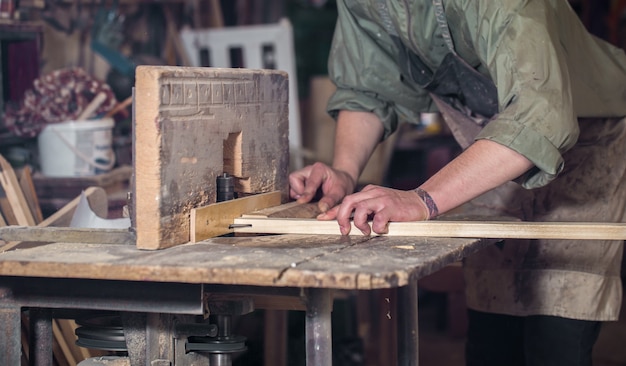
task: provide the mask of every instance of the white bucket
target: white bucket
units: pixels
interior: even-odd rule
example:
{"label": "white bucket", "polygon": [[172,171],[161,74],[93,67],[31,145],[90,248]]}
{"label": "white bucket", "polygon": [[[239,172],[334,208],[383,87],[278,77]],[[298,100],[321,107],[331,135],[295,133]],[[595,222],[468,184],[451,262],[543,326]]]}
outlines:
{"label": "white bucket", "polygon": [[38,145],[41,170],[43,175],[59,177],[90,176],[110,171],[115,163],[115,156],[112,146],[112,130],[115,123],[111,118],[97,120],[71,121],[47,125],[38,136]]}

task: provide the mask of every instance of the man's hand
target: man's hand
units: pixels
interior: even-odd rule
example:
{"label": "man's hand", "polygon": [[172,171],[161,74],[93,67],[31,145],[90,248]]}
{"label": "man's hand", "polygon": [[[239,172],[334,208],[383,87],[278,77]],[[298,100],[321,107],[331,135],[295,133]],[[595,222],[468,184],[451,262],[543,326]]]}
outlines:
{"label": "man's hand", "polygon": [[[362,191],[345,197],[340,205],[319,216],[319,219],[328,220],[337,219],[342,235],[349,234],[352,220],[358,229],[365,235],[370,235],[372,230],[378,234],[384,234],[388,232],[388,223],[394,221],[398,222],[405,221],[419,221],[428,219],[428,210],[425,204],[414,190],[405,191],[371,185],[367,185]],[[371,229],[368,222],[369,218],[373,218]]]}
{"label": "man's hand", "polygon": [[325,212],[334,207],[347,195],[353,192],[355,187],[356,183],[348,173],[330,167],[325,164],[319,162],[289,174],[290,196],[295,199],[300,203],[306,203],[311,201],[315,196],[320,188],[322,196],[318,203],[318,206],[321,212]]}

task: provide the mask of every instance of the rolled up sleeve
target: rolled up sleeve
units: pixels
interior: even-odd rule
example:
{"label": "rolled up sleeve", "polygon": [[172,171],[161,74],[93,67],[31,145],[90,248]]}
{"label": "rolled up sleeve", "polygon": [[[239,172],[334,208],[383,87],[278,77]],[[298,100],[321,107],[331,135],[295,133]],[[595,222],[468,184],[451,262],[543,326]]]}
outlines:
{"label": "rolled up sleeve", "polygon": [[478,1],[484,9],[475,9],[477,14],[481,11],[490,16],[474,18],[475,29],[474,41],[498,89],[500,112],[478,135],[476,139],[488,139],[509,147],[529,159],[537,167],[526,175],[521,183],[526,188],[542,187],[556,177],[563,168],[562,154],[576,143],[579,132],[578,124],[572,104],[572,96],[566,60],[566,52],[561,45],[558,31],[551,25],[556,19],[556,10],[551,7],[550,2],[536,1],[518,1],[515,8],[504,8],[490,0]]}
{"label": "rolled up sleeve", "polygon": [[436,110],[427,93],[403,82],[401,71],[397,64],[397,51],[387,33],[374,22],[355,17],[346,7],[343,1],[338,1],[338,21],[336,26],[328,64],[329,74],[337,89],[330,99],[327,108],[331,116],[336,117],[340,110],[350,110],[371,112],[377,114],[384,126],[384,139],[396,130],[399,121],[419,122],[419,112]]}

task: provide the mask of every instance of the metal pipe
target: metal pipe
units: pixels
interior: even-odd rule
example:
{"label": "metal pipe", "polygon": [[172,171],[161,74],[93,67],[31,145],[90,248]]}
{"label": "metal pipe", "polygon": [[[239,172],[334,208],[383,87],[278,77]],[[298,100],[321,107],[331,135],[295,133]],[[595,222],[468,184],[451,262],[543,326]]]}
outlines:
{"label": "metal pipe", "polygon": [[31,365],[44,366],[53,366],[53,352],[52,354],[53,344],[52,313],[51,309],[39,308],[31,308],[29,311],[29,327],[30,333],[29,342],[30,346],[29,351],[29,362]]}
{"label": "metal pipe", "polygon": [[332,304],[331,293],[329,289],[313,288],[308,288],[304,290],[305,292],[305,300],[307,308],[306,313],[305,333],[306,337],[306,366],[332,366],[332,331],[331,316]]}
{"label": "metal pipe", "polygon": [[418,302],[417,279],[410,277],[408,285],[398,288],[397,314],[398,322],[398,366],[417,366],[419,362],[418,356],[419,352],[418,321]]}
{"label": "metal pipe", "polygon": [[[230,315],[218,314],[214,317],[218,328],[218,339],[226,339],[231,336],[232,317]],[[231,353],[211,353],[209,357],[209,364],[212,366],[232,366],[232,357]]]}
{"label": "metal pipe", "polygon": [[[21,312],[20,308],[11,306],[9,307],[2,306],[0,309],[0,324],[2,324],[0,332],[0,364],[5,365],[21,365],[21,321],[20,316]],[[0,289],[0,297],[5,297],[5,293],[4,295]]]}
{"label": "metal pipe", "polygon": [[232,358],[230,354],[221,354],[213,353],[209,355],[209,365],[212,366],[232,366]]}
{"label": "metal pipe", "polygon": [[232,329],[231,331],[232,323],[232,318],[230,315],[226,315],[218,314],[216,319],[218,330],[218,337],[222,337],[226,338],[231,336],[232,334]]}

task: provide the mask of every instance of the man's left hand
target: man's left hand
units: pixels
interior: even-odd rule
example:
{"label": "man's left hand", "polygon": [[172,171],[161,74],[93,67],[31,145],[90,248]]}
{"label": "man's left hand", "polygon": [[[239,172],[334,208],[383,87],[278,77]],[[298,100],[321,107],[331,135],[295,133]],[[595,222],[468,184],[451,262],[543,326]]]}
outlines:
{"label": "man's left hand", "polygon": [[[351,228],[351,221],[365,235],[370,235],[372,230],[378,234],[384,234],[388,232],[388,222],[417,221],[426,220],[428,216],[427,207],[414,190],[404,191],[373,185],[369,185],[359,192],[346,196],[340,205],[319,216],[320,221],[337,219],[342,235],[348,235]],[[370,217],[372,221],[371,228],[369,222]]]}

